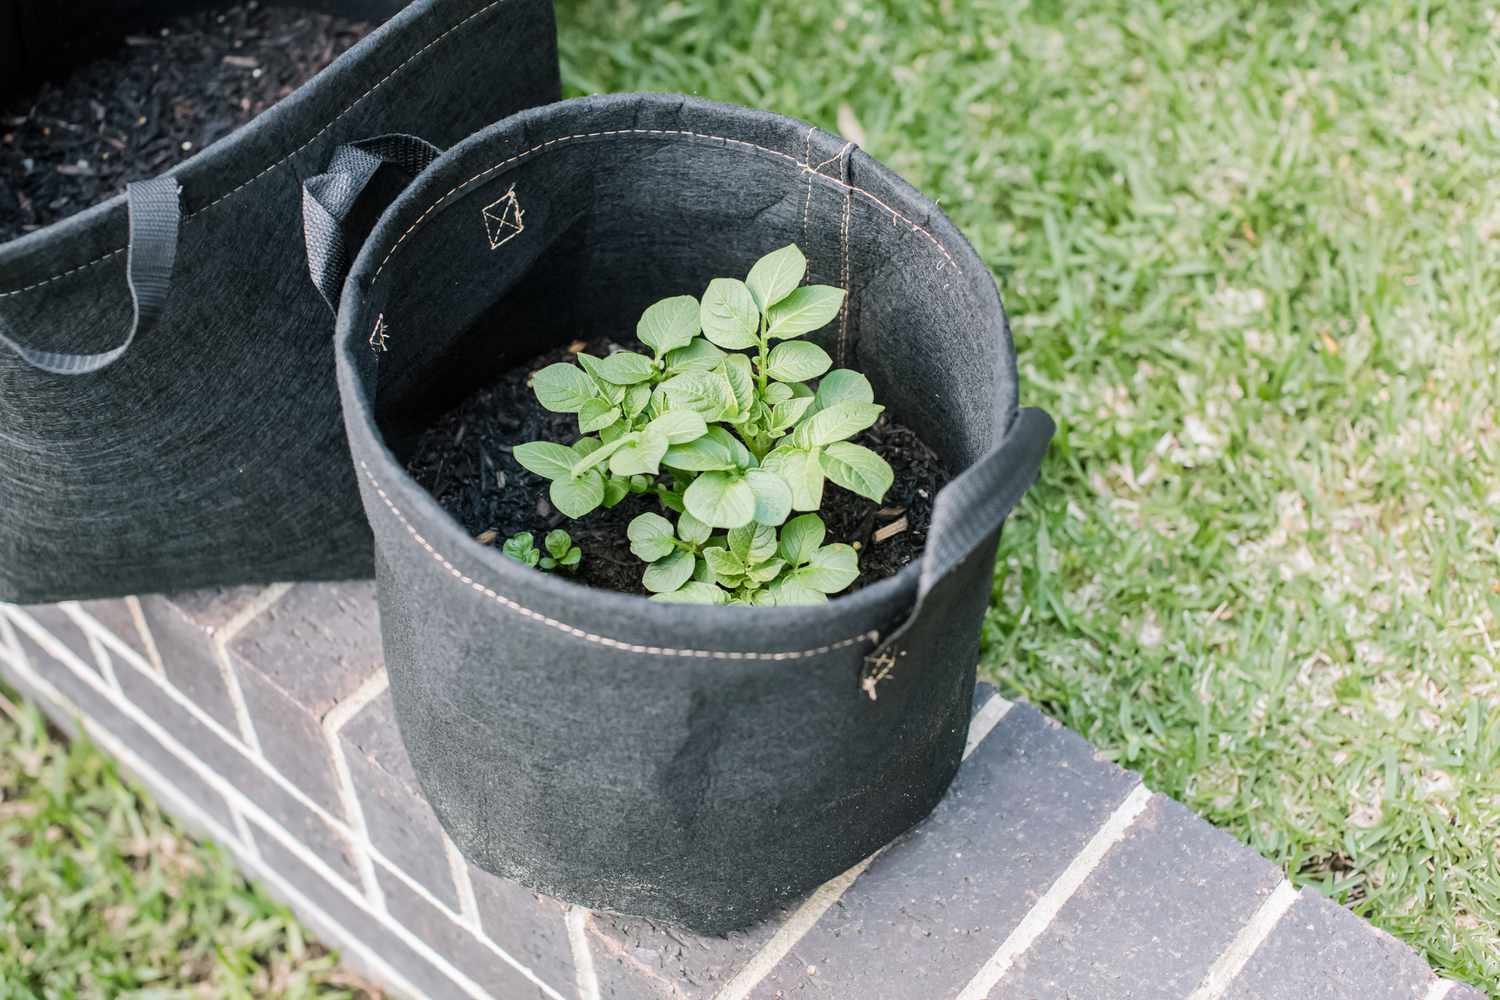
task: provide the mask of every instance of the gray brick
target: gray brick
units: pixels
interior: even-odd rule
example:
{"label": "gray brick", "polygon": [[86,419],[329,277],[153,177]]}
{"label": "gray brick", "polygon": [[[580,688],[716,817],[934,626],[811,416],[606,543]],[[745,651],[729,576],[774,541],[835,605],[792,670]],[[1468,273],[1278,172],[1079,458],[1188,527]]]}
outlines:
{"label": "gray brick", "polygon": [[347,584],[302,584],[292,588],[233,637],[227,651],[259,741],[269,761],[329,811],[340,811],[336,772],[321,718],[382,667],[372,582]]}
{"label": "gray brick", "polygon": [[786,909],[754,927],[720,936],[706,937],[639,918],[599,913],[591,914],[589,925],[591,948],[603,998],[633,999],[639,997],[706,1000],[716,995],[771,938],[791,911]]}
{"label": "gray brick", "polygon": [[838,995],[863,998],[948,996],[956,993],[991,956],[1033,904],[1057,878],[1136,783],[1135,777],[1098,758],[1086,742],[1025,705],[1015,706],[965,764],[943,801],[925,821],[886,850],[752,994],[757,997],[822,997],[837,983]]}
{"label": "gray brick", "polygon": [[1033,997],[1077,995],[1095,1000],[1154,1000],[1158,997],[1187,996],[1283,877],[1281,871],[1227,835],[1212,828],[1173,801],[1158,795],[1058,914],[1046,932],[1017,961],[995,992],[1002,996]]}
{"label": "gray brick", "polygon": [[123,644],[133,651],[143,660],[149,663],[151,658],[127,601],[119,599],[107,600],[92,600],[79,602],[80,609],[104,627]]}
{"label": "gray brick", "polygon": [[[378,873],[390,915],[440,953],[462,972],[492,995],[503,1000],[539,1000],[549,995],[481,940],[471,929],[456,922],[386,870],[381,869]],[[559,993],[569,997],[573,992],[571,981],[558,982],[545,980],[536,969],[530,969],[532,973]]]}
{"label": "gray brick", "polygon": [[236,676],[257,740],[269,762],[319,805],[335,815],[344,815],[338,791],[338,781],[328,741],[319,718],[311,713],[308,707],[256,670],[237,660],[235,664]]}
{"label": "gray brick", "polygon": [[1432,976],[1425,963],[1409,948],[1315,891],[1305,889],[1226,991],[1224,1000],[1410,1000],[1423,996]]}
{"label": "gray brick", "polygon": [[[380,758],[369,755],[351,736],[347,726],[342,735],[347,762],[371,842],[391,862],[398,865],[452,909],[458,909],[459,904],[441,828],[427,801],[414,785],[384,766]],[[373,702],[356,719],[391,717],[389,697],[385,695]]]}
{"label": "gray brick", "polygon": [[400,736],[391,695],[386,690],[371,701],[343,727],[341,734],[347,744],[415,792],[419,792],[420,785]]}
{"label": "gray brick", "polygon": [[316,720],[360,686],[383,663],[373,582],[298,584],[242,629],[228,644],[232,661],[253,667]]}
{"label": "gray brick", "polygon": [[1463,983],[1454,982],[1442,1000],[1488,1000],[1488,995],[1479,989]]}
{"label": "gray brick", "polygon": [[[255,832],[256,847],[265,866],[287,880],[295,890],[320,911],[323,919],[295,901],[290,901],[294,910],[316,931],[335,943],[352,938],[360,942],[409,981],[416,991],[416,998],[447,998],[465,995],[453,981],[413,945],[410,931],[393,929],[395,918],[378,918],[357,892],[355,901],[329,882],[265,830],[257,828]],[[341,954],[342,960],[363,971],[370,971],[351,949]],[[504,993],[496,993],[497,1000],[508,1000]]]}
{"label": "gray brick", "polygon": [[259,597],[266,587],[248,585],[142,597],[143,605],[146,601],[170,603],[182,617],[204,632],[212,633],[221,629],[246,607]]}
{"label": "gray brick", "polygon": [[[222,796],[184,760],[159,742],[123,709],[118,696],[84,680],[72,669],[46,652],[17,625],[14,630],[20,653],[30,667],[72,702],[73,706],[99,726],[107,730],[134,752],[143,762],[227,830],[233,830],[231,814]],[[68,711],[52,705],[39,691],[32,690],[20,675],[12,673],[12,678],[68,732],[76,733],[77,721]],[[146,706],[140,706],[152,717],[157,718]]]}
{"label": "gray brick", "polygon": [[[212,591],[199,594],[169,597],[154,595],[141,598],[142,613],[159,651],[165,673],[174,685],[231,732],[239,734],[239,727],[213,643],[213,622],[222,623],[223,602],[210,599],[227,593],[222,591]],[[243,598],[247,600],[255,593],[247,588],[235,588],[248,592]]]}
{"label": "gray brick", "polygon": [[98,659],[85,633],[68,614],[56,605],[30,605],[18,609],[35,621],[71,651],[83,663],[96,673],[101,673]]}
{"label": "gray brick", "polygon": [[341,832],[304,804],[254,762],[248,752],[238,744],[227,741],[163,689],[161,678],[128,667],[116,667],[116,673],[127,696],[142,708],[188,750],[232,783],[250,801],[304,842],[332,867],[351,879],[355,877],[351,846]]}
{"label": "gray brick", "polygon": [[565,919],[566,905],[553,898],[537,894],[516,883],[494,876],[469,864],[468,870],[482,927],[489,938],[548,983],[565,995],[572,996],[575,973]]}

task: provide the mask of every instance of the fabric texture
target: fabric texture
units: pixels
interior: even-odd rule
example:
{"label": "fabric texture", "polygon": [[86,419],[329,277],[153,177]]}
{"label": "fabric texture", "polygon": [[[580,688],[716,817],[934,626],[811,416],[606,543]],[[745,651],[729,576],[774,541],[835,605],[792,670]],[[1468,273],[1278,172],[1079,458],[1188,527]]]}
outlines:
{"label": "fabric texture", "polygon": [[[0,347],[0,600],[29,603],[254,582],[361,577],[372,573],[370,540],[338,414],[327,306],[309,278],[301,222],[302,181],[323,171],[335,147],[370,136],[405,131],[442,147],[515,110],[557,99],[559,88],[552,0],[417,0],[268,112],[158,179],[181,188],[174,268],[154,330],[144,328],[115,363],[88,374],[58,375]],[[0,247],[0,313],[10,338],[39,355],[90,355],[117,349],[133,322],[129,261],[137,261],[126,198],[120,197]]]}
{"label": "fabric texture", "polygon": [[[375,540],[381,623],[393,698],[411,761],[439,817],[463,852],[482,868],[590,907],[646,915],[711,933],[745,925],[848,868],[922,818],[941,797],[961,760],[998,534],[1006,513],[1034,478],[1053,425],[1040,411],[1019,411],[1013,343],[992,276],[938,208],[850,143],[784,117],[672,95],[617,95],[573,100],[520,113],[452,148],[415,180],[382,217],[355,261],[342,295],[335,339],[346,426]],[[700,292],[712,276],[741,274],[764,252],[795,241],[810,260],[809,280],[848,289],[845,314],[813,337],[841,364],[866,372],[882,402],[937,449],[956,479],[941,493],[923,561],[824,606],[763,608],[664,605],[531,570],[474,541],[403,470],[418,431],[500,372],[570,340],[609,335],[626,342],[643,307],[664,296]]]}

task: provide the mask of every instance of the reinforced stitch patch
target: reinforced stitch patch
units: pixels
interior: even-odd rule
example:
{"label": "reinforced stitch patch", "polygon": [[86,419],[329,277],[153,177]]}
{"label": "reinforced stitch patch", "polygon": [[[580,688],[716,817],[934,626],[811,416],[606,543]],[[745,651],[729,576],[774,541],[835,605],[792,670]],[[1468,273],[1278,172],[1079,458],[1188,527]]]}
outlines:
{"label": "reinforced stitch patch", "polygon": [[490,249],[494,251],[524,230],[524,212],[520,205],[513,186],[500,198],[482,209],[482,214]]}

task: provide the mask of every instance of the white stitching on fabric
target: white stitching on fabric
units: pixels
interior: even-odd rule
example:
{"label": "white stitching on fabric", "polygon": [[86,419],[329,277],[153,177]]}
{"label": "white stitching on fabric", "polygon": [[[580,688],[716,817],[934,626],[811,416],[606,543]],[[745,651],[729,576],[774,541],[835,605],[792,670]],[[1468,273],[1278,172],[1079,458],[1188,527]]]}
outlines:
{"label": "white stitching on fabric", "polygon": [[631,643],[591,633],[538,612],[496,592],[466,575],[431,545],[416,529],[389,497],[364,460],[360,458],[359,465],[376,493],[413,539],[454,578],[506,608],[522,616],[582,640],[626,652],[644,655],[740,661],[754,660],[783,661],[810,658],[859,644],[878,642],[878,632],[871,630],[849,638],[806,650],[766,653],[735,651],[679,649]]}
{"label": "white stitching on fabric", "polygon": [[[408,65],[453,33],[502,4],[506,0],[495,0],[440,34],[395,67],[383,78],[341,110],[308,140],[246,181],[195,211],[184,215],[182,221],[186,222],[236,194],[292,159],[323,136],[332,126],[383,86]],[[104,262],[124,252],[124,247],[110,251],[95,259],[29,285],[17,289],[0,292],[0,298],[7,298],[33,290]]]}
{"label": "white stitching on fabric", "polygon": [[[812,179],[810,175],[807,180],[807,184],[803,218],[802,235],[802,244],[807,245],[810,222],[810,206],[812,191]],[[814,127],[809,127],[806,137],[804,156],[802,166],[805,172],[810,170],[810,151],[811,141],[815,131]]]}
{"label": "white stitching on fabric", "polygon": [[[846,292],[841,306],[837,349],[840,366],[847,364],[847,344],[849,308],[852,291],[850,287],[849,236],[852,206],[851,189],[847,185],[844,194],[841,233],[842,270],[840,283]],[[848,161],[846,157],[853,145],[851,141],[840,152],[839,157],[842,161],[842,176],[848,177]]]}
{"label": "white stitching on fabric", "polygon": [[[807,172],[809,168],[793,155],[743,140],[685,130],[631,128],[573,134],[549,140],[505,159],[457,184],[431,204],[394,243],[372,276],[372,280],[377,279],[406,240],[437,208],[458,191],[534,153],[556,146],[588,139],[624,135],[641,135],[703,139],[746,148],[782,159]],[[890,214],[894,220],[905,223],[914,232],[924,235],[955,270],[961,270],[950,252],[933,234],[869,192],[833,177],[810,171],[809,182],[813,173],[849,192],[857,193]]]}
{"label": "white stitching on fabric", "polygon": [[[524,231],[524,211],[521,207],[513,183],[505,194],[481,210],[482,220],[484,224],[490,249],[495,250]],[[508,214],[514,214],[514,222],[507,218]]]}

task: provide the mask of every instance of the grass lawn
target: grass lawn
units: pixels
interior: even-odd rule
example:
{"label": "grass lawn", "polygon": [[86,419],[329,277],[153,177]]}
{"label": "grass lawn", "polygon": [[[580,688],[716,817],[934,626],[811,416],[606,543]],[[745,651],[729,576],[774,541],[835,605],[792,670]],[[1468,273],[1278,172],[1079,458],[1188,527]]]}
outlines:
{"label": "grass lawn", "polygon": [[135,787],[122,781],[110,759],[86,741],[64,741],[30,705],[19,705],[0,688],[0,1000],[40,997],[205,997],[230,999],[365,996],[360,981],[337,967],[335,957],[307,937],[290,912],[245,882],[225,853],[194,841]]}
{"label": "grass lawn", "polygon": [[566,79],[573,91],[670,89],[777,110],[845,133],[940,201],[995,271],[1016,330],[1026,400],[1050,409],[1062,427],[1040,484],[1006,532],[983,671],[1089,737],[1120,763],[1423,952],[1440,971],[1480,985],[1500,982],[1500,197],[1500,11],[1491,4],[948,0],[875,4],[806,0],[748,4],[561,1]]}
{"label": "grass lawn", "polygon": [[[1500,979],[1500,248],[1500,9],[1470,3],[1161,3],[1144,0],[929,2],[558,0],[569,91],[672,90],[765,107],[842,131],[940,200],[996,272],[1016,329],[1026,401],[1049,408],[1062,427],[1041,482],[1007,530],[986,639],[985,674],[1082,732],[1124,765],[1423,952],[1443,973],[1484,986]],[[260,994],[271,980],[293,995],[347,987],[284,911],[246,887],[211,849],[191,846],[87,746],[60,747],[25,710],[0,725],[0,875],[0,981],[30,983],[21,963],[51,963],[73,985],[151,974],[161,990],[206,981],[219,995]]]}

